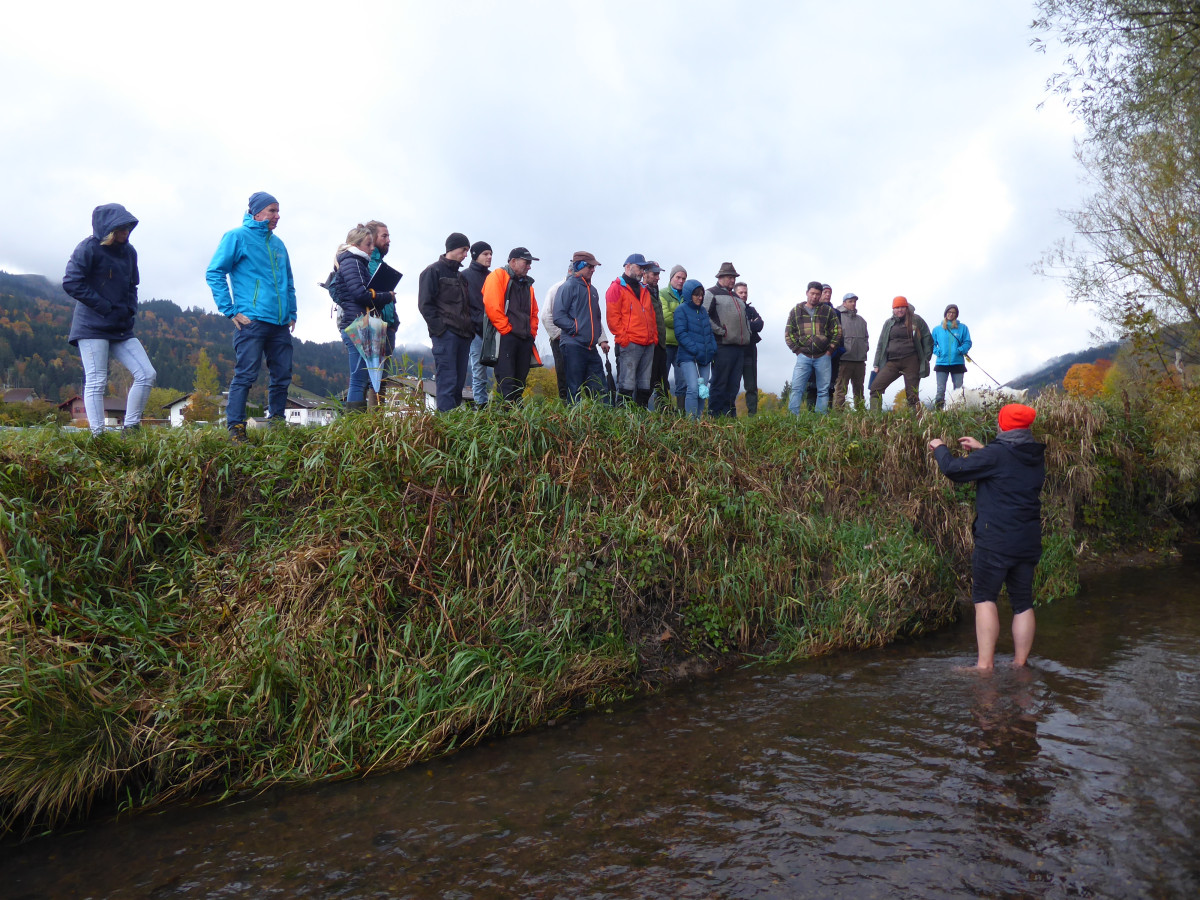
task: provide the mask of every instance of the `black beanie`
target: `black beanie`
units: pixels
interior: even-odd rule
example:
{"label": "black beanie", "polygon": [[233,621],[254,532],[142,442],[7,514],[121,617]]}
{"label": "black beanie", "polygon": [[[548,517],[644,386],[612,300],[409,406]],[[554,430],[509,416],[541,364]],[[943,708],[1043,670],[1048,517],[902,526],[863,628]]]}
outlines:
{"label": "black beanie", "polygon": [[487,242],[479,241],[471,245],[470,250],[470,254],[473,261],[476,261],[480,255],[484,252],[492,251],[494,249]]}
{"label": "black beanie", "polygon": [[445,244],[446,252],[450,252],[457,249],[469,247],[471,242],[463,233],[454,232],[447,237]]}

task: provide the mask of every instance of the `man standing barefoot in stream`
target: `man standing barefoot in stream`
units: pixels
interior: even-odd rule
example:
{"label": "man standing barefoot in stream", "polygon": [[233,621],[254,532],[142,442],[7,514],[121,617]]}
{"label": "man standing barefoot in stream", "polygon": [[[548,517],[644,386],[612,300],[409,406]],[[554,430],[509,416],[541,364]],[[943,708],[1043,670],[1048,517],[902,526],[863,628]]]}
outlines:
{"label": "man standing barefoot in stream", "polygon": [[978,651],[977,670],[992,670],[1000,626],[997,602],[1001,586],[1006,584],[1013,613],[1014,667],[1026,665],[1036,631],[1032,591],[1035,567],[1041,555],[1040,493],[1045,479],[1044,444],[1034,441],[1030,429],[1037,412],[1022,404],[1008,404],[998,412],[999,436],[985,447],[973,437],[960,437],[957,443],[971,455],[955,458],[940,438],[928,442],[942,473],[956,483],[976,482],[977,488],[972,575]]}

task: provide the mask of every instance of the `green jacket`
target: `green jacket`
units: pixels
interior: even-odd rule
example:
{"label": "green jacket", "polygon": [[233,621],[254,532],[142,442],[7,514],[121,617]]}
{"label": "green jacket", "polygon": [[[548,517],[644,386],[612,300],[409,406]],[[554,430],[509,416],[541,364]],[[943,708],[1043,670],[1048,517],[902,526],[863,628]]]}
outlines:
{"label": "green jacket", "polygon": [[[911,316],[913,327],[913,342],[918,351],[918,355],[921,365],[919,377],[928,377],[930,370],[929,364],[933,351],[933,339],[929,328],[922,318],[914,312]],[[873,365],[877,369],[882,369],[886,361],[887,346],[893,325],[898,321],[894,315],[890,315],[884,324],[878,341]]]}
{"label": "green jacket", "polygon": [[660,293],[660,297],[666,331],[666,346],[678,346],[674,331],[674,316],[675,310],[683,301],[668,284]]}

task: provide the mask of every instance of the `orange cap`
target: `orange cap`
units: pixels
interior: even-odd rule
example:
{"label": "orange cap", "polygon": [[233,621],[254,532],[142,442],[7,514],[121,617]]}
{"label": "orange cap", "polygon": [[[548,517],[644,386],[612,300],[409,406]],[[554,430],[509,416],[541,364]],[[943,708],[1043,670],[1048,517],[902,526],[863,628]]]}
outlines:
{"label": "orange cap", "polygon": [[1029,428],[1036,418],[1036,411],[1027,405],[1019,404],[1008,404],[1000,409],[998,415],[998,423],[1001,431]]}
{"label": "orange cap", "polygon": [[902,307],[907,307],[908,303],[907,299],[903,296],[896,296],[892,302],[892,308],[894,309]]}

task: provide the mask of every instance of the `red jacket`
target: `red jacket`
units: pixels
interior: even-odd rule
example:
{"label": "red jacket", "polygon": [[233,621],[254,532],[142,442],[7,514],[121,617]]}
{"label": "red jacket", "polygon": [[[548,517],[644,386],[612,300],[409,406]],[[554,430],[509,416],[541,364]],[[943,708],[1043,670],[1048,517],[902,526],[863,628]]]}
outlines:
{"label": "red jacket", "polygon": [[606,316],[609,327],[617,344],[623,347],[630,344],[645,345],[655,345],[658,339],[657,320],[650,294],[644,286],[637,284],[638,295],[619,276],[609,287],[606,293]]}

